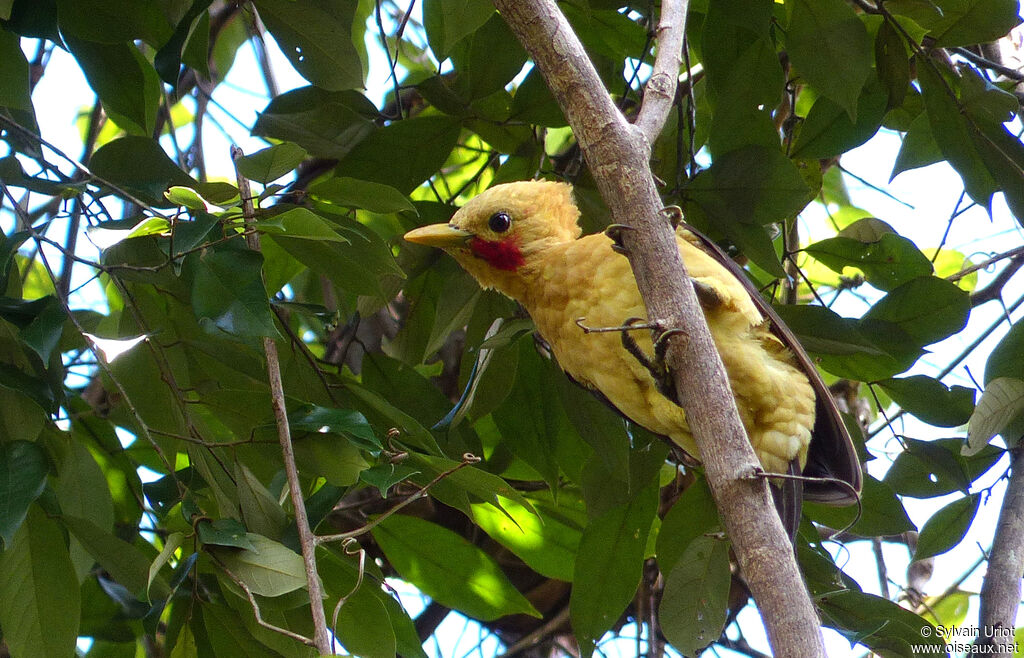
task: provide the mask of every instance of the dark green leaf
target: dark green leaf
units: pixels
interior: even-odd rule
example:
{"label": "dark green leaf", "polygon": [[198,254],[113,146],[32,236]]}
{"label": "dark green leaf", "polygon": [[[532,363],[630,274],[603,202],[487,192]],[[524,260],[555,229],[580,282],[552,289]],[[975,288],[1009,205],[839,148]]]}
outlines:
{"label": "dark green leaf", "polygon": [[406,196],[393,187],[376,183],[345,177],[332,177],[310,186],[309,191],[311,195],[341,206],[365,209],[377,213],[390,213],[406,211],[416,212],[415,207]]}
{"label": "dark green leaf", "polygon": [[353,43],[353,22],[356,11],[356,3],[324,0],[254,0],[261,17],[296,70],[314,85],[328,91],[339,91],[363,87],[363,72],[359,55]]}
{"label": "dark green leaf", "polygon": [[884,234],[876,241],[863,241],[842,235],[809,245],[805,251],[838,273],[843,274],[846,267],[858,268],[864,273],[865,279],[875,287],[885,291],[890,291],[915,278],[930,275],[933,270],[931,262],[912,241],[895,234]]}
{"label": "dark green leaf", "polygon": [[63,332],[66,316],[63,308],[55,297],[49,296],[43,299],[44,303],[38,315],[26,326],[19,331],[19,336],[23,342],[31,348],[40,358],[45,363],[49,362],[53,351],[57,348]]}
{"label": "dark green leaf", "polygon": [[209,330],[218,331],[245,338],[269,337],[273,338],[278,336],[268,298],[262,279],[263,255],[250,251],[234,250],[230,251],[206,251],[200,255],[191,293],[193,309],[197,319]]}
{"label": "dark green leaf", "polygon": [[181,17],[171,36],[160,48],[154,56],[154,65],[162,80],[168,84],[173,85],[177,84],[183,57],[183,50],[195,24],[196,33],[204,36],[208,44],[198,62],[192,61],[194,68],[206,78],[211,77],[208,70],[207,61],[209,29],[209,14],[207,10],[213,0],[194,0],[185,15]]}
{"label": "dark green leaf", "polygon": [[898,405],[927,423],[941,427],[955,427],[966,423],[974,409],[975,389],[959,386],[947,387],[938,380],[921,375],[903,378],[885,380],[878,383]]}
{"label": "dark green leaf", "polygon": [[448,56],[455,45],[485,24],[494,12],[494,6],[485,0],[423,0],[423,23],[431,49],[439,61],[444,61]]}
{"label": "dark green leaf", "polygon": [[925,346],[939,341],[960,331],[966,324],[971,307],[968,293],[951,282],[931,276],[923,276],[908,281],[891,291],[864,314],[861,320],[862,327],[869,327],[876,322],[899,328],[907,334],[916,345]]}
{"label": "dark green leaf", "polygon": [[29,76],[29,65],[20,47],[18,37],[10,32],[0,30],[0,106],[32,113],[31,91]]}
{"label": "dark green leaf", "polygon": [[283,237],[319,241],[341,243],[351,242],[338,231],[336,225],[309,209],[301,207],[294,207],[285,211],[260,220],[255,227],[262,232]]}
{"label": "dark green leaf", "polygon": [[249,658],[277,658],[280,654],[271,651],[257,640],[249,630],[242,624],[238,614],[224,605],[210,604],[201,607],[202,621],[214,655],[233,656],[245,656]]}
{"label": "dark green leaf", "polygon": [[[862,643],[873,651],[889,656],[907,656],[924,655],[911,651],[911,645],[926,645],[934,647],[928,654],[945,655],[945,641],[939,632],[926,620],[893,602],[878,596],[854,590],[846,590],[826,594],[816,598],[825,625],[841,631],[849,631],[848,636]],[[932,632],[926,633],[921,630],[926,627]]]}
{"label": "dark green leaf", "polygon": [[650,484],[634,493],[628,503],[611,508],[592,520],[583,532],[577,552],[570,603],[570,617],[582,656],[589,657],[596,647],[596,643],[616,622],[635,593],[641,577],[648,534],[657,509],[658,495],[657,478]]}
{"label": "dark green leaf", "polygon": [[797,336],[804,348],[814,356],[817,363],[825,370],[838,376],[863,381],[874,381],[887,378],[904,371],[912,365],[923,352],[918,348],[886,343],[885,350],[863,333],[858,321],[841,317],[829,309],[818,306],[779,305],[774,308],[786,324]]}
{"label": "dark green leaf", "polygon": [[168,205],[163,193],[172,185],[180,185],[194,188],[198,184],[174,163],[154,140],[144,137],[129,136],[118,139],[108,143],[96,151],[89,163],[90,168],[94,174],[140,196],[142,200],[160,206]]}
{"label": "dark green leaf", "polygon": [[943,155],[932,134],[931,122],[927,113],[923,112],[916,116],[910,124],[904,137],[890,176],[890,182],[900,173],[912,169],[927,166],[942,161]]}
{"label": "dark green leaf", "polygon": [[710,3],[701,30],[703,63],[707,76],[707,86],[709,98],[716,113],[731,107],[736,109],[740,115],[746,115],[761,105],[773,106],[778,103],[779,91],[785,83],[785,77],[773,44],[766,35],[772,19],[771,7],[768,3],[755,0],[749,0],[742,2]]}
{"label": "dark green leaf", "polygon": [[[842,508],[831,507],[816,503],[805,503],[804,507],[806,515],[816,522],[838,530],[845,529],[855,534],[871,537],[899,534],[916,528],[908,516],[903,505],[889,485],[867,475],[864,479],[860,511],[855,505]],[[856,519],[856,523],[849,525]]]}
{"label": "dark green leaf", "polygon": [[605,56],[614,60],[641,57],[647,35],[645,29],[638,22],[633,20],[626,14],[613,10],[591,7],[584,11],[571,4],[566,4],[562,11],[589,52]]}
{"label": "dark green leaf", "polygon": [[1018,321],[1011,326],[1008,332],[992,350],[986,362],[983,384],[987,384],[996,378],[1005,377],[1024,379],[1024,322]]}
{"label": "dark green leaf", "polygon": [[373,529],[373,535],[390,562],[404,579],[438,602],[458,610],[471,617],[487,621],[511,614],[525,614],[540,617],[539,613],[511,584],[505,575],[491,557],[465,539],[451,531],[419,518],[394,514]]}
{"label": "dark green leaf", "polygon": [[551,94],[538,69],[534,68],[523,81],[516,90],[513,99],[511,117],[524,122],[549,127],[559,127],[568,124],[560,108]]}
{"label": "dark green leaf", "polygon": [[856,120],[852,121],[848,112],[840,105],[826,96],[819,97],[812,106],[801,126],[800,131],[790,153],[791,157],[820,159],[834,157],[863,144],[877,132],[886,110],[887,96],[881,85],[872,78],[864,88],[857,103]]}
{"label": "dark green leaf", "polygon": [[99,43],[113,44],[133,41],[139,38],[154,47],[160,47],[172,35],[172,28],[160,3],[155,0],[57,0],[58,19],[62,35]]}
{"label": "dark green leaf", "polygon": [[977,493],[956,500],[934,513],[921,529],[913,560],[920,560],[944,553],[958,544],[965,536],[979,508],[981,501],[981,494]]}
{"label": "dark green leaf", "polygon": [[359,447],[369,450],[381,450],[383,446],[365,417],[359,411],[324,407],[314,405],[303,407],[289,414],[289,423],[293,431],[328,432],[344,434],[356,442]]}
{"label": "dark green leaf", "polygon": [[966,495],[972,482],[989,469],[1002,457],[1004,451],[988,445],[975,455],[965,457],[961,453],[961,448],[964,444],[962,439],[954,438],[925,441],[905,438],[906,450],[901,452],[886,474],[885,481],[900,495],[921,498],[928,498],[961,491]]}
{"label": "dark green leaf", "polygon": [[685,199],[700,206],[712,224],[767,224],[787,218],[799,212],[813,195],[794,164],[777,149],[762,147],[748,147],[727,153],[715,159],[710,168],[700,172],[684,190]]}
{"label": "dark green leaf", "polygon": [[65,35],[65,40],[85,74],[90,85],[100,98],[107,113],[113,121],[128,132],[138,135],[151,135],[155,127],[157,108],[160,102],[161,84],[158,75],[149,62],[132,43],[104,44],[81,40]]}
{"label": "dark green leaf", "polygon": [[495,13],[486,23],[473,33],[468,51],[468,60],[465,67],[469,79],[470,99],[479,99],[501,90],[519,73],[526,61],[528,55],[508,27],[504,19]]}
{"label": "dark green leaf", "polygon": [[723,631],[727,619],[730,586],[729,547],[727,542],[719,538],[702,536],[694,539],[686,549],[674,567],[666,574],[664,592],[659,609],[659,615],[664,633],[671,645],[685,655],[698,655],[704,647],[717,640]]}
{"label": "dark green leaf", "polygon": [[436,116],[421,116],[392,123],[375,131],[353,148],[341,161],[336,169],[337,176],[347,176],[391,186],[406,195],[439,169],[444,163],[455,146],[461,130],[461,124],[452,117]]}
{"label": "dark green leaf", "polygon": [[152,560],[137,547],[115,536],[108,530],[103,530],[89,520],[65,515],[60,519],[70,532],[97,562],[102,567],[109,573],[112,578],[138,597],[144,597],[148,589],[152,590],[157,597],[167,594],[167,584],[160,580],[155,581],[152,588],[149,587],[149,568]]}
{"label": "dark green leaf", "polygon": [[58,401],[50,384],[42,378],[28,374],[23,369],[9,365],[5,363],[0,363],[0,387],[15,391],[29,399],[45,412],[55,412],[58,405]]}
{"label": "dark green leaf", "polygon": [[657,538],[656,550],[659,567],[663,573],[669,573],[679,561],[688,546],[704,534],[712,531],[719,526],[718,512],[705,479],[697,478],[683,493],[664,517]]}
{"label": "dark green leaf", "polygon": [[403,464],[384,463],[364,470],[360,472],[360,479],[365,482],[377,488],[383,498],[386,498],[392,486],[409,478],[420,471]]}
{"label": "dark green leaf", "polygon": [[907,47],[902,37],[890,21],[886,20],[880,26],[876,35],[874,44],[875,52],[876,72],[886,92],[888,110],[902,105],[909,89],[910,81],[910,65]]}
{"label": "dark green leaf", "polygon": [[871,72],[872,60],[872,44],[866,28],[852,8],[841,0],[795,0],[787,3],[787,8],[792,7],[789,27],[786,33],[786,50],[794,67],[813,87],[845,109],[851,119],[857,120],[857,103],[863,87]]}
{"label": "dark green leaf", "polygon": [[74,656],[81,612],[79,584],[72,565],[61,528],[37,508],[33,508],[24,523],[0,555],[0,623],[3,627],[4,640],[13,656]]}
{"label": "dark green leaf", "polygon": [[256,551],[256,547],[247,535],[246,527],[236,519],[224,518],[215,520],[200,520],[196,526],[198,537],[203,544],[210,545],[234,547]]}
{"label": "dark green leaf", "polygon": [[266,184],[278,179],[292,171],[307,157],[307,152],[301,147],[291,142],[283,142],[237,159],[234,166],[246,177],[261,183]]}
{"label": "dark green leaf", "polygon": [[16,532],[24,521],[30,505],[42,492],[46,483],[48,468],[45,452],[37,444],[24,441],[11,441],[0,445],[0,539],[5,548],[9,547]]}
{"label": "dark green leaf", "polygon": [[922,26],[928,27],[931,35],[935,38],[937,47],[966,46],[997,40],[1009,33],[1012,28],[1020,23],[1019,7],[1015,0],[961,0],[954,2],[943,2],[932,6],[938,14],[933,21],[921,22]]}
{"label": "dark green leaf", "polygon": [[942,153],[963,179],[964,186],[971,199],[985,208],[990,208],[991,198],[998,185],[986,166],[984,158],[979,151],[974,138],[978,130],[960,110],[958,100],[947,79],[935,70],[936,64],[927,58],[917,57],[916,61],[919,81],[931,127],[931,132]]}
{"label": "dark green leaf", "polygon": [[374,130],[373,121],[377,115],[376,108],[361,94],[355,91],[330,92],[314,87],[304,87],[287,92],[273,99],[259,116],[253,129],[253,135],[267,137],[294,142],[312,154],[332,158],[342,158],[358,143]]}

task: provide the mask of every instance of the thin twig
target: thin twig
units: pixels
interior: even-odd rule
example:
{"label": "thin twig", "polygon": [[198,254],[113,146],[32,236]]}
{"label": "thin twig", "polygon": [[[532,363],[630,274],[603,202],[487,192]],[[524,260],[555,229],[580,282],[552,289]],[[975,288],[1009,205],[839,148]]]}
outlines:
{"label": "thin twig", "polygon": [[261,611],[259,606],[252,591],[247,584],[223,564],[214,554],[213,559],[220,569],[246,594],[256,621],[259,626],[301,642],[306,645],[315,647],[316,645],[312,639],[284,628],[277,626],[266,621],[262,618]]}
{"label": "thin twig", "polygon": [[[323,604],[324,595],[316,564],[314,536],[310,528],[293,448],[276,343],[269,337],[264,337],[263,342],[273,409],[278,430],[279,441],[297,528],[306,575],[314,633],[314,645],[321,655],[333,655],[333,645],[328,632]],[[255,219],[255,210],[249,182],[236,167],[236,176],[246,224],[250,227]],[[251,250],[259,251],[259,234],[252,230],[247,237],[247,242]],[[233,146],[230,151],[234,162],[243,156],[241,149]]]}

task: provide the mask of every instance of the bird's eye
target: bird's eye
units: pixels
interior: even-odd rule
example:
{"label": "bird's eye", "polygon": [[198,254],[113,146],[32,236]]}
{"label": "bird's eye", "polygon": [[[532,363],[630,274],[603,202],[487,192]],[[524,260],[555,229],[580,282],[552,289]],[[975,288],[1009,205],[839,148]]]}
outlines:
{"label": "bird's eye", "polygon": [[496,233],[504,233],[510,228],[512,220],[508,213],[501,211],[494,214],[489,218],[488,225],[491,230]]}

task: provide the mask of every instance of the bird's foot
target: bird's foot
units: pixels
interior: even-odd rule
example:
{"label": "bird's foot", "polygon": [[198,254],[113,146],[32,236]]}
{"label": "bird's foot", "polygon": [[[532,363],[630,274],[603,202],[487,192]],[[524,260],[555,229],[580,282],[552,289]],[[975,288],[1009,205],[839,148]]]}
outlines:
{"label": "bird's foot", "polygon": [[[650,321],[637,317],[631,317],[625,320],[622,326],[614,327],[591,327],[584,324],[585,318],[576,318],[575,322],[586,334],[593,333],[619,332],[623,348],[633,356],[651,375],[659,392],[675,403],[677,398],[673,377],[665,364],[665,354],[668,344],[667,339],[676,335],[685,335],[682,329],[667,329],[662,321]],[[657,338],[653,341],[654,350],[654,359],[650,358],[640,347],[629,332],[643,329],[655,331]]]}
{"label": "bird's foot", "polygon": [[622,224],[611,224],[603,231],[612,241],[612,250],[623,255],[628,255],[628,251],[625,247],[622,240],[623,232],[629,230],[634,230],[633,227]]}
{"label": "bird's foot", "polygon": [[675,205],[671,205],[665,207],[660,210],[662,217],[668,220],[674,230],[677,229],[682,222],[683,218],[683,213],[680,207]]}

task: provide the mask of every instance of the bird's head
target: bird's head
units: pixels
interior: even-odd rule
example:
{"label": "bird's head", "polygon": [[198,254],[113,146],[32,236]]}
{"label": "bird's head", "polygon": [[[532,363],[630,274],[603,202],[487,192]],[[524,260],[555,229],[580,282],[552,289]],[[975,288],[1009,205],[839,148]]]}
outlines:
{"label": "bird's head", "polygon": [[449,223],[425,226],[411,231],[404,236],[407,241],[441,248],[448,252],[484,287],[497,289],[515,298],[520,298],[520,289],[544,251],[554,246],[578,239],[581,231],[577,223],[579,212],[572,199],[572,188],[569,184],[546,181],[526,181],[497,185],[471,199],[454,215]]}

